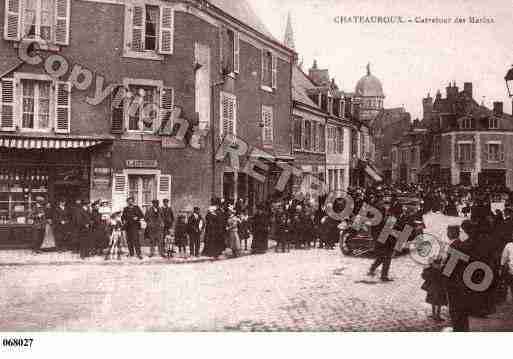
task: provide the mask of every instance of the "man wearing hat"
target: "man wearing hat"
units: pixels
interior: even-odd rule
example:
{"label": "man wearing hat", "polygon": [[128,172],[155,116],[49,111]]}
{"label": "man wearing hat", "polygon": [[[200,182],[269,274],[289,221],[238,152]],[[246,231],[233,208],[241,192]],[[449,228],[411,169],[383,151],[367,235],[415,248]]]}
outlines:
{"label": "man wearing hat", "polygon": [[[164,236],[168,234],[170,228],[172,228],[174,221],[174,214],[172,208],[171,208],[169,203],[169,199],[165,198],[163,201],[163,206],[161,209],[161,214],[164,225],[163,232]],[[164,245],[164,241],[160,239],[159,244],[159,251],[161,256],[165,255]]]}
{"label": "man wearing hat", "polygon": [[147,226],[145,231],[145,235],[148,239],[150,244],[150,257],[153,257],[155,254],[155,247],[158,246],[160,254],[163,252],[160,249],[160,244],[162,240],[163,234],[164,223],[159,205],[159,200],[152,200],[152,206],[148,208],[145,215],[145,219]]}
{"label": "man wearing hat", "polygon": [[84,199],[81,203],[81,208],[76,212],[75,225],[77,227],[79,243],[80,253],[80,257],[83,259],[90,255],[92,235],[91,234],[91,227],[92,221],[91,214],[89,208],[89,201]]}
{"label": "man wearing hat", "polygon": [[139,237],[141,226],[140,221],[144,218],[143,214],[141,210],[135,203],[133,198],[129,197],[127,200],[127,207],[124,208],[122,215],[122,220],[124,224],[126,232],[127,239],[127,243],[130,257],[134,257],[134,252],[136,253],[139,259],[142,259],[140,242]]}
{"label": "man wearing hat", "polygon": [[190,255],[197,257],[199,256],[200,243],[200,239],[204,224],[203,220],[200,214],[200,207],[194,207],[193,213],[189,217],[187,223],[187,230],[189,237]]}
{"label": "man wearing hat", "polygon": [[70,214],[63,198],[58,201],[58,206],[54,209],[53,216],[53,222],[55,238],[55,243],[58,250],[61,251],[65,249],[68,229],[69,229],[70,218]]}

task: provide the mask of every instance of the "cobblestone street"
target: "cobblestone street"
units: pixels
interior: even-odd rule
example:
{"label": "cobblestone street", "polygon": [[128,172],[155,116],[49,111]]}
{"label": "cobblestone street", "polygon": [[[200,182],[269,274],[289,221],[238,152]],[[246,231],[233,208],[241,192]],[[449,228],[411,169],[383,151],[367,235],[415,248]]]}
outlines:
{"label": "cobblestone street", "polygon": [[[94,263],[74,264],[0,265],[0,280],[2,288],[0,295],[0,331],[45,330],[56,331],[115,330],[190,331],[374,331],[408,330],[415,331],[440,330],[449,323],[436,324],[428,318],[430,307],[424,302],[425,292],[421,290],[420,266],[407,255],[393,260],[391,272],[394,282],[384,283],[365,275],[372,259],[345,257],[338,250],[330,251],[315,249],[243,257],[236,259],[178,265],[146,262],[102,265]],[[510,302],[488,319],[472,320],[472,330],[513,330],[513,307]]]}

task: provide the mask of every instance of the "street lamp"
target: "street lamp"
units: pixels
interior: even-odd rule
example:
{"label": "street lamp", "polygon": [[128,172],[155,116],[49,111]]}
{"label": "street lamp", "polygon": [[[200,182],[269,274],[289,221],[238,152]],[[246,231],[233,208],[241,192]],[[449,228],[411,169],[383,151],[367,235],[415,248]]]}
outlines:
{"label": "street lamp", "polygon": [[510,98],[513,97],[513,65],[512,67],[507,73],[505,77],[506,85],[508,92],[508,94]]}

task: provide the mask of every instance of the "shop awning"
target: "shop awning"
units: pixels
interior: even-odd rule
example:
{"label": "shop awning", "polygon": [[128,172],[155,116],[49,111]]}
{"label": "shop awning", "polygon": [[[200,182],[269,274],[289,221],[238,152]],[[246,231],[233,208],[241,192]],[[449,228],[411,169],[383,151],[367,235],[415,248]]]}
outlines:
{"label": "shop awning", "polygon": [[365,167],[365,171],[368,176],[372,179],[377,182],[382,182],[383,180],[383,178],[378,174],[376,170],[369,165],[367,164]]}
{"label": "shop awning", "polygon": [[103,140],[87,139],[58,139],[54,138],[52,139],[30,138],[0,138],[0,147],[20,149],[85,149],[99,144],[103,142]]}

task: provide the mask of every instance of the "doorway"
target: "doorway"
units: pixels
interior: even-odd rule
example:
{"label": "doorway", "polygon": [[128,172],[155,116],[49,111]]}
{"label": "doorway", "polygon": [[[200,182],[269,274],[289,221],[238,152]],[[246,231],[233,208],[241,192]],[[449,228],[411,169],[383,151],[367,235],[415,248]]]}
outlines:
{"label": "doorway", "polygon": [[145,212],[147,208],[151,206],[153,200],[157,199],[157,183],[156,176],[152,175],[128,175],[129,189],[129,197],[135,198],[134,199],[135,204],[141,208]]}

